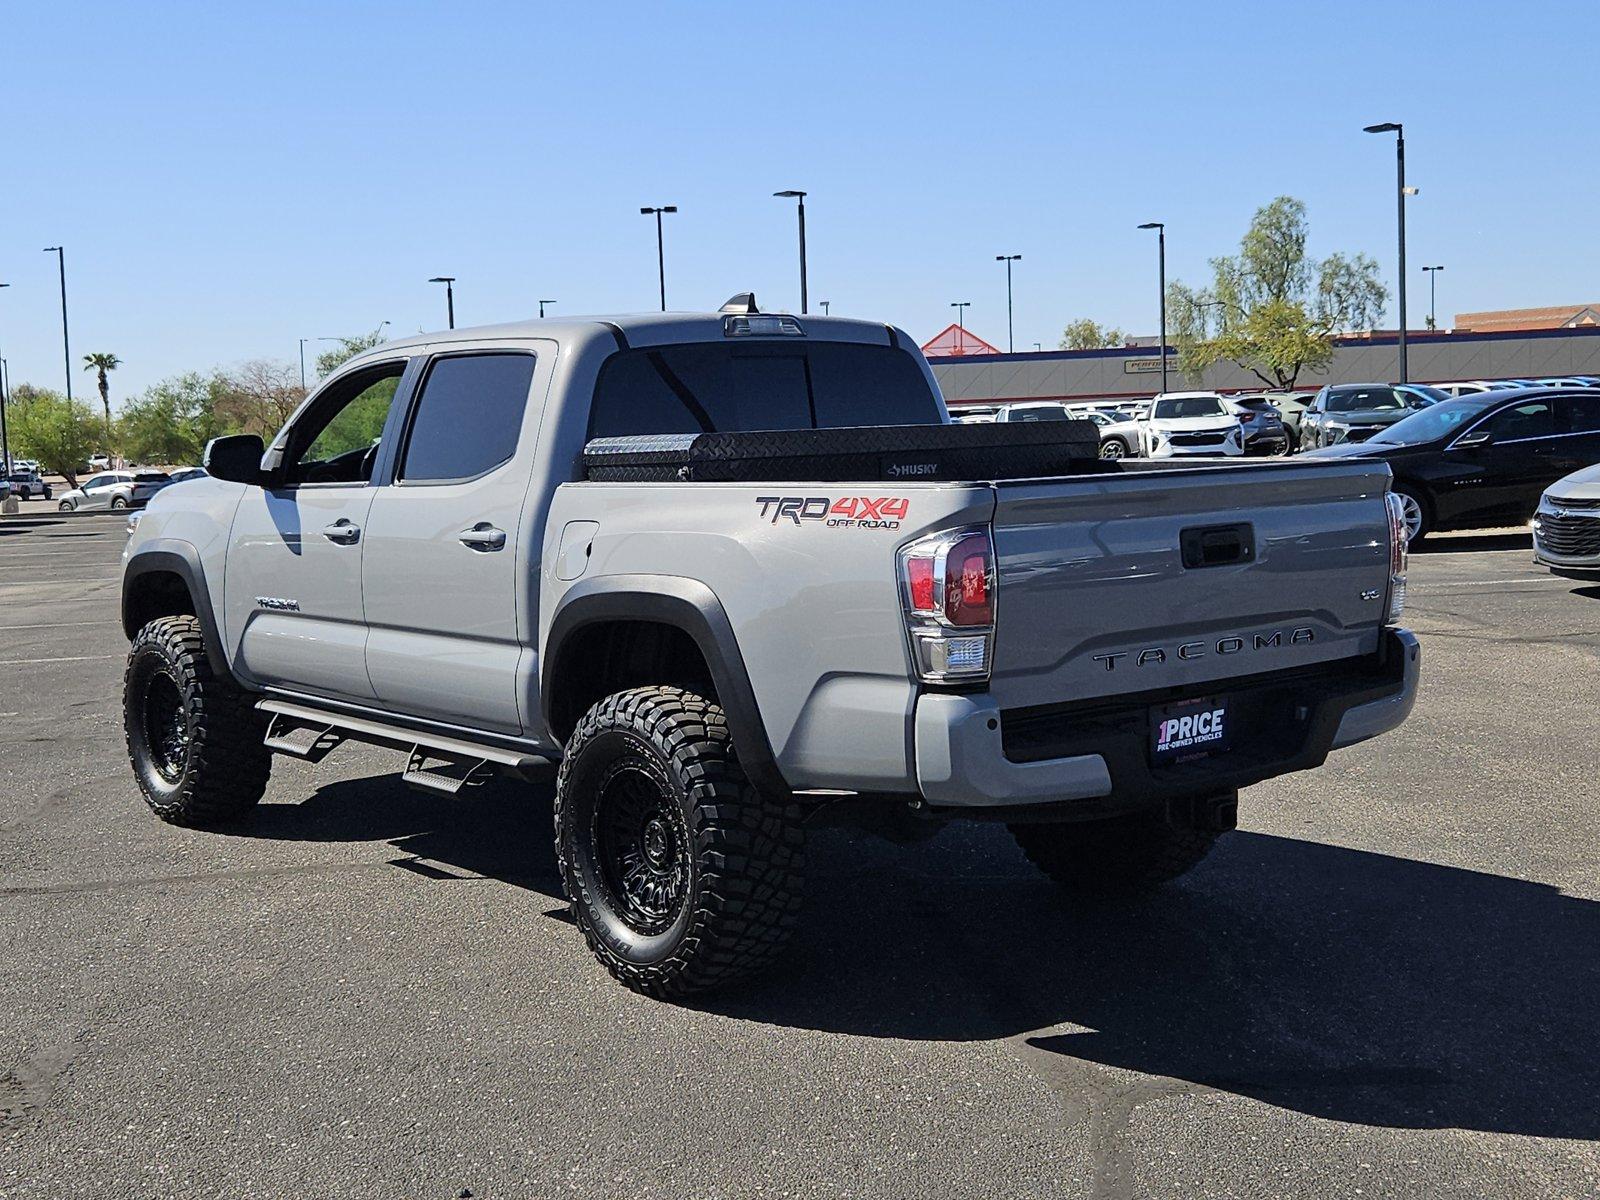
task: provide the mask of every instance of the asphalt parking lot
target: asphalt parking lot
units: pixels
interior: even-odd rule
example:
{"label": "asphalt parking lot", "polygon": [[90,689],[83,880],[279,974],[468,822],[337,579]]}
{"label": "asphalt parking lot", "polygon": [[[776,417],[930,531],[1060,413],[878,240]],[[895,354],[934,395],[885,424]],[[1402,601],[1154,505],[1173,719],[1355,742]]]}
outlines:
{"label": "asphalt parking lot", "polygon": [[346,747],[317,768],[281,759],[256,819],[226,834],[169,828],[147,814],[124,761],[118,701],[125,643],[116,617],[121,518],[65,518],[30,504],[30,521],[0,523],[0,1006],[0,1196],[720,1197],[1581,1196],[1600,1191],[1600,817],[1597,813],[1600,591],[1532,569],[1524,533],[1444,538],[1412,558],[1410,623],[1424,638],[1424,691],[1405,730],[1244,794],[1240,829],[1182,883],[1136,905],[1074,905],[1031,870],[1000,827],[964,826],[908,848],[837,830],[815,834],[806,920],[778,972],[695,1007],[674,1007],[625,993],[590,959],[564,913],[549,843],[547,792],[499,783],[455,801],[402,788],[394,755]]}

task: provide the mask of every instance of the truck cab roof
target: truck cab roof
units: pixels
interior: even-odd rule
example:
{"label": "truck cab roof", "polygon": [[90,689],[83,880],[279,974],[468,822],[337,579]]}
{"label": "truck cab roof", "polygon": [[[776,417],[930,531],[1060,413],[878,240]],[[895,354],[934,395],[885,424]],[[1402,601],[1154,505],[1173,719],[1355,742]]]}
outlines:
{"label": "truck cab roof", "polygon": [[[340,368],[390,357],[396,352],[457,342],[478,344],[493,341],[552,340],[569,347],[601,342],[621,348],[714,341],[731,336],[747,336],[754,340],[774,341],[810,339],[896,346],[908,350],[915,349],[910,337],[892,326],[858,319],[807,314],[802,316],[789,313],[651,312],[534,319],[424,333],[387,342],[355,357]],[[786,317],[802,332],[729,334],[730,322],[741,317]]]}

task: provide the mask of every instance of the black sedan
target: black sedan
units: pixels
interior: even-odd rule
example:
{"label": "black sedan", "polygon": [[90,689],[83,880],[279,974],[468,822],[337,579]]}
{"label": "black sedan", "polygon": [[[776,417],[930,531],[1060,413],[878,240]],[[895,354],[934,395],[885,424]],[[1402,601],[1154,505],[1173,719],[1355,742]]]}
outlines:
{"label": "black sedan", "polygon": [[1413,412],[1450,397],[1440,390],[1420,385],[1360,384],[1324,385],[1301,417],[1299,434],[1301,448],[1313,448],[1367,440],[1380,430],[1405,418]]}
{"label": "black sedan", "polygon": [[1381,458],[1390,464],[1395,490],[1405,504],[1408,535],[1415,542],[1429,532],[1527,524],[1545,487],[1573,471],[1600,461],[1600,391],[1571,389],[1526,389],[1489,392],[1441,401],[1378,431],[1365,442],[1340,444],[1309,452],[1311,457],[1360,456]]}

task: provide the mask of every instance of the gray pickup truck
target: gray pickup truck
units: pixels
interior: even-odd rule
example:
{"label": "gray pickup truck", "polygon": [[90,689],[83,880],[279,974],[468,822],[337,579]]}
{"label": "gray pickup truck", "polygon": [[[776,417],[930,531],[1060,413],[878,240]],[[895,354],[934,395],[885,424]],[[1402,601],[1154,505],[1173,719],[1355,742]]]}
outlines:
{"label": "gray pickup truck", "polygon": [[771,960],[799,911],[807,825],[843,821],[909,840],[954,818],[1001,820],[1037,867],[1069,889],[1117,891],[1156,885],[1188,870],[1234,822],[1239,787],[1322,763],[1329,752],[1398,726],[1414,703],[1419,643],[1397,624],[1405,592],[1405,541],[1382,462],[1118,463],[1089,458],[1046,470],[1028,438],[1061,438],[1067,426],[952,426],[927,365],[903,331],[866,321],[760,314],[750,300],[716,313],[532,322],[419,336],[362,353],[321,384],[271,442],[233,435],[207,447],[208,478],[156,495],[125,549],[121,614],[130,646],[124,700],[127,751],[146,802],[162,820],[204,826],[242,817],[263,797],[274,752],[316,762],[345,739],[399,750],[406,782],[451,795],[494,774],[555,781],[555,848],[576,922],[599,961],[624,985],[672,997],[721,984]]}

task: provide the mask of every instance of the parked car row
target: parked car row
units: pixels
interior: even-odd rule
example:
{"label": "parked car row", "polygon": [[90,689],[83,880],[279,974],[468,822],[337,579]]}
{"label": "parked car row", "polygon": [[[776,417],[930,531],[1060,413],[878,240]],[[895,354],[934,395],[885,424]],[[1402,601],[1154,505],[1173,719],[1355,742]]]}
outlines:
{"label": "parked car row", "polygon": [[192,467],[171,472],[138,470],[109,471],[92,476],[61,495],[57,508],[62,511],[91,511],[137,509],[144,507],[155,494],[167,487],[192,479],[207,476],[204,468]]}
{"label": "parked car row", "polygon": [[1308,451],[1311,457],[1363,456],[1383,458],[1392,469],[1395,493],[1401,498],[1408,535],[1414,543],[1431,532],[1516,525],[1529,521],[1547,488],[1574,472],[1600,463],[1600,388],[1495,389],[1433,403],[1382,428],[1363,441],[1345,441]]}
{"label": "parked car row", "polygon": [[957,419],[998,421],[1090,419],[1100,428],[1102,458],[1217,456],[1303,451],[1314,457],[1366,456],[1384,458],[1392,471],[1409,538],[1415,543],[1435,532],[1521,525],[1532,518],[1535,560],[1561,574],[1600,581],[1600,377],[1575,376],[1554,381],[1511,380],[1452,395],[1446,388],[1412,384],[1336,384],[1311,393],[1259,393],[1228,397],[1212,392],[1163,393],[1152,398],[1142,411],[1107,410],[1064,402],[1028,402],[992,407],[980,416],[967,410]]}

